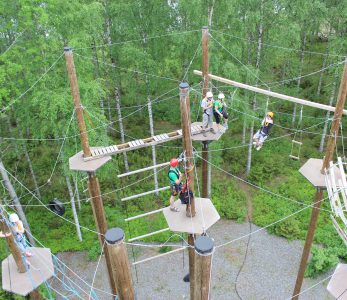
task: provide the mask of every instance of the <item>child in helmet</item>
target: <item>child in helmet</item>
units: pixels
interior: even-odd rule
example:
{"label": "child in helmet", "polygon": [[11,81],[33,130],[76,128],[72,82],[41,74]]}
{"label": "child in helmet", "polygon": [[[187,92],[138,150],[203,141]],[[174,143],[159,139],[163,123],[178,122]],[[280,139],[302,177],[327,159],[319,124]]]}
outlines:
{"label": "child in helmet", "polygon": [[209,126],[211,131],[214,135],[216,133],[213,127],[213,106],[214,102],[213,100],[213,96],[212,92],[209,91],[206,93],[206,97],[202,100],[201,105],[201,106],[203,110],[203,119],[202,117],[203,123],[202,127],[203,129],[203,136],[206,137],[206,130]]}
{"label": "child in helmet", "polygon": [[170,201],[170,210],[174,212],[179,212],[178,208],[174,206],[175,199],[178,194],[180,193],[182,186],[181,182],[182,180],[182,173],[180,172],[178,167],[179,163],[178,159],[174,158],[173,157],[170,161],[170,168],[168,172],[168,178],[169,176],[171,194]]}
{"label": "child in helmet", "polygon": [[27,257],[31,257],[32,255],[32,253],[28,250],[26,249],[28,248],[25,235],[24,232],[24,227],[22,221],[20,221],[18,215],[14,213],[9,216],[9,221],[11,222],[13,231],[15,234],[16,239],[18,243],[18,245],[22,253]]}
{"label": "child in helmet", "polygon": [[273,125],[273,121],[274,113],[272,112],[268,112],[266,116],[263,120],[261,124],[261,128],[254,134],[253,139],[253,144],[256,148],[256,149],[258,152],[261,148],[265,140],[266,140]]}
{"label": "child in helmet", "polygon": [[228,115],[226,111],[225,110],[226,104],[224,103],[224,99],[225,97],[223,93],[219,93],[218,98],[214,103],[214,114],[219,131],[221,131],[220,128],[221,119],[223,118],[224,122],[223,126],[224,126],[225,129],[228,129]]}

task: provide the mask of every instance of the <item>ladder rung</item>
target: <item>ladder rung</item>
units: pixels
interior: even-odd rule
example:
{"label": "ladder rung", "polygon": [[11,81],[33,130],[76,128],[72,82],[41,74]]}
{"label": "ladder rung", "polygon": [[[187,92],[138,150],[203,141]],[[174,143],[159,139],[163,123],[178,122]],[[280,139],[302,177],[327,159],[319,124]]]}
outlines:
{"label": "ladder rung", "polygon": [[297,140],[292,140],[292,143],[299,144],[297,145],[302,145],[302,142],[296,141]]}
{"label": "ladder rung", "polygon": [[127,241],[130,242],[144,238],[150,236],[161,233],[167,231],[171,230],[169,229],[171,228],[167,228],[163,229],[153,232],[143,235],[132,238]]}
{"label": "ladder rung", "polygon": [[153,214],[161,212],[165,209],[163,208],[160,209],[152,211],[142,214],[136,216],[130,217],[124,220],[126,221],[126,222],[140,218]]}
{"label": "ladder rung", "polygon": [[291,158],[297,160],[299,160],[299,157],[291,155],[288,156]]}

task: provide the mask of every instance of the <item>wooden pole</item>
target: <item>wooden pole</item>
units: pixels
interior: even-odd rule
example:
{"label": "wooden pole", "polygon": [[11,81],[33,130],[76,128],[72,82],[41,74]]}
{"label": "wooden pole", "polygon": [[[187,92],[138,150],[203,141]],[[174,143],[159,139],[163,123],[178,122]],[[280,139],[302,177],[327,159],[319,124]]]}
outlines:
{"label": "wooden pole", "polygon": [[[319,215],[321,203],[323,198],[323,190],[318,189],[315,195],[313,208],[312,209],[311,218],[307,234],[303,251],[297,276],[294,290],[292,298],[293,300],[297,300],[299,297],[308,260],[311,248],[313,241]],[[321,172],[322,171],[329,166],[330,161],[333,160],[334,150],[336,145],[336,141],[335,136],[337,136],[339,132],[339,126],[342,119],[343,109],[345,105],[347,93],[347,64],[345,64],[343,73],[340,85],[338,97],[335,111],[328,142],[326,151]]]}
{"label": "wooden pole", "polygon": [[[184,82],[179,85],[180,91],[180,100],[181,120],[183,140],[183,148],[185,152],[186,161],[185,163],[187,175],[189,176],[188,185],[189,183],[189,188],[194,194],[194,182],[195,180],[194,175],[194,171],[195,165],[194,167],[193,151],[191,135],[191,127],[188,102],[189,104],[189,84]],[[194,197],[190,200],[190,204],[187,205],[186,213],[187,217],[194,217],[196,213]]]}
{"label": "wooden pole", "polygon": [[[209,57],[208,48],[209,34],[208,27],[204,26],[202,29],[202,73],[203,81],[202,98],[205,98],[207,92],[209,88],[209,75],[208,77],[209,69]],[[202,141],[202,159],[203,157],[202,164],[202,197],[208,198],[208,159],[209,157],[208,152],[209,150],[208,141]]]}
{"label": "wooden pole", "polygon": [[6,236],[6,241],[11,252],[18,269],[19,274],[20,273],[25,273],[27,269],[22,258],[22,254],[20,250],[17,246],[16,240],[15,239],[13,230],[9,227],[7,222],[4,216],[4,210],[1,204],[0,205],[0,215],[1,229],[2,233],[6,235],[8,234],[10,235]]}
{"label": "wooden pole", "polygon": [[133,285],[126,247],[124,243],[124,231],[120,228],[112,228],[107,231],[105,236],[106,242],[106,246],[113,259],[111,260],[112,266],[112,271],[113,275],[116,280],[116,285],[118,293],[118,299],[123,300],[131,300],[135,299],[135,295]]}
{"label": "wooden pole", "polygon": [[[303,105],[312,107],[329,111],[335,112],[335,107],[302,99],[297,98],[278,93],[252,86],[241,83],[227,79],[211,74],[209,74],[209,78],[218,81],[231,85],[248,90],[276,98],[296,103]],[[200,71],[194,70],[194,74],[202,76],[202,72]],[[343,111],[343,115],[347,115],[347,111],[345,108]]]}
{"label": "wooden pole", "polygon": [[214,248],[213,240],[209,237],[205,236],[200,236],[195,242],[195,279],[194,283],[195,285],[195,289],[194,300],[208,300],[210,295],[211,265],[212,267],[212,256]]}
{"label": "wooden pole", "polygon": [[[184,82],[179,85],[180,91],[180,100],[181,120],[183,140],[183,147],[187,160],[185,163],[187,174],[189,177],[188,184],[190,189],[194,194],[194,183],[195,179],[194,174],[194,169],[193,150],[191,136],[190,108],[189,101],[189,84]],[[189,255],[189,270],[190,292],[190,296],[192,300],[194,296],[194,234],[188,234],[188,242],[191,247],[188,249]],[[190,201],[190,204],[187,205],[186,214],[187,217],[194,217],[196,213],[195,208],[194,196]]]}
{"label": "wooden pole", "polygon": [[[20,250],[17,245],[17,243],[15,239],[15,234],[12,229],[8,225],[7,221],[4,216],[4,210],[1,204],[0,205],[0,217],[1,229],[2,233],[6,235],[9,234],[6,238],[6,242],[8,246],[16,264],[19,273],[25,273],[29,267],[30,266],[25,266],[25,259],[23,259],[22,254]],[[31,299],[36,300],[40,300],[42,299],[41,295],[37,289],[36,289],[29,293]]]}
{"label": "wooden pole", "polygon": [[[83,115],[83,108],[81,104],[80,98],[77,78],[72,51],[69,47],[65,47],[64,49],[67,68],[71,86],[71,88],[78,125],[80,133],[80,138],[84,155],[84,157],[90,157],[91,155],[86,127]],[[105,239],[104,236],[107,230],[107,225],[101,194],[99,183],[95,172],[88,172],[88,186],[91,202],[94,218],[99,236],[101,247],[103,247]],[[113,295],[117,294],[115,279],[113,276],[111,264],[111,258],[107,247],[105,250],[105,258],[108,271],[110,285]]]}

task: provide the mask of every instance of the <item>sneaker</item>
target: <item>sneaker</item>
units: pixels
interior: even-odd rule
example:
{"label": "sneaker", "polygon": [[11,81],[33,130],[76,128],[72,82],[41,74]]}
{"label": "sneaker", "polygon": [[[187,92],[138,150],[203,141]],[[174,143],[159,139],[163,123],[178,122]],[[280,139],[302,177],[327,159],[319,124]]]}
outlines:
{"label": "sneaker", "polygon": [[179,212],[180,211],[179,208],[175,207],[170,207],[170,210],[174,212]]}

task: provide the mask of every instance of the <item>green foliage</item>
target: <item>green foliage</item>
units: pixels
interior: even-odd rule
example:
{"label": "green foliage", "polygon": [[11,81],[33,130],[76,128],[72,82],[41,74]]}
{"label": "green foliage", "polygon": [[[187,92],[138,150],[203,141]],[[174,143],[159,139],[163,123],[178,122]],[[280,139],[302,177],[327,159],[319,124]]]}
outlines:
{"label": "green foliage", "polygon": [[[90,259],[97,259],[100,252],[97,236],[92,232],[95,228],[91,206],[87,199],[85,175],[70,171],[67,159],[81,149],[75,117],[71,120],[73,107],[62,47],[69,45],[73,47],[81,99],[84,109],[90,145],[95,146],[121,143],[118,112],[115,108],[115,93],[119,93],[126,141],[150,135],[146,105],[148,97],[152,100],[155,134],[176,130],[180,125],[179,99],[177,85],[185,75],[192,88],[190,93],[192,121],[201,119],[199,77],[192,75],[191,69],[201,69],[200,28],[210,22],[210,72],[239,81],[259,85],[314,72],[322,67],[324,57],[313,52],[329,53],[327,64],[337,62],[336,54],[344,55],[347,41],[345,29],[346,1],[329,2],[317,0],[303,3],[299,1],[200,1],[196,0],[164,1],[96,1],[91,0],[30,2],[26,0],[15,0],[0,2],[2,14],[1,27],[5,33],[0,43],[0,108],[10,105],[1,115],[0,122],[2,159],[6,167],[30,190],[34,190],[34,183],[24,153],[24,144],[32,161],[32,167],[41,188],[42,202],[46,204],[55,197],[67,202],[65,218],[72,223],[55,216],[47,209],[37,206],[25,208],[34,236],[55,253],[62,251],[88,251]],[[260,226],[267,226],[311,203],[315,191],[297,171],[305,158],[323,156],[316,150],[320,143],[325,114],[320,111],[305,107],[304,112],[303,128],[322,123],[310,129],[316,134],[303,134],[302,162],[288,160],[293,135],[271,141],[292,131],[275,126],[268,141],[261,151],[253,153],[252,169],[248,177],[244,176],[247,157],[248,132],[253,122],[256,130],[260,124],[254,117],[263,118],[267,97],[257,96],[257,111],[252,110],[253,93],[234,88],[212,82],[227,95],[230,118],[229,129],[220,140],[210,144],[211,163],[231,173],[290,199],[277,197],[260,190],[246,187],[226,174],[212,168],[212,200],[222,217],[244,222],[247,210],[246,195],[253,201],[253,222]],[[128,238],[164,228],[167,224],[163,216],[159,214],[125,224],[124,218],[168,205],[169,192],[161,193],[159,199],[149,196],[127,203],[120,203],[122,197],[153,189],[154,184],[149,172],[126,179],[117,179],[116,175],[124,171],[123,155],[119,155],[97,171],[109,227],[123,227]],[[347,251],[331,224],[328,213],[321,211],[314,242],[323,246],[321,251],[316,250],[309,275],[325,271],[337,258],[347,258]],[[317,91],[319,75],[304,77],[299,87],[296,80],[270,86],[272,90],[328,104],[335,73],[340,75],[342,66],[325,70],[319,97]],[[304,239],[311,210],[307,209],[270,227],[269,232],[291,239]],[[90,230],[82,229],[83,242],[79,242],[76,234],[65,179],[67,175],[76,177],[82,200],[82,210],[78,212],[80,224]],[[275,123],[290,129],[293,104],[271,100],[268,108],[276,112]],[[152,165],[151,148],[128,153],[129,166],[131,170]],[[157,146],[157,162],[163,162],[181,153],[181,140]],[[17,183],[15,187],[23,205],[40,203]],[[168,232],[148,238],[144,241],[165,242],[172,234]],[[307,39],[303,66],[299,53],[286,48],[301,49],[305,34]],[[159,186],[167,185],[166,170],[159,173]],[[261,52],[258,56],[260,23],[263,31]],[[3,239],[0,243],[0,257],[7,256]],[[15,299],[12,295],[5,294],[0,290],[0,299]],[[7,192],[3,189],[2,198],[8,200]],[[243,125],[247,133],[242,144]],[[197,158],[197,167],[200,172],[201,162]],[[325,209],[330,210],[328,203],[322,203]],[[90,44],[104,45],[93,49]],[[207,14],[213,11],[211,21]],[[171,241],[180,240],[175,236]]]}
{"label": "green foliage", "polygon": [[243,191],[236,188],[234,184],[230,179],[226,179],[227,184],[218,182],[216,184],[214,181],[212,191],[214,204],[221,217],[229,219],[238,220],[236,221],[241,222],[245,220],[246,212],[246,199]]}
{"label": "green foliage", "polygon": [[101,249],[99,240],[96,240],[92,245],[88,251],[88,259],[92,261],[96,261],[99,257],[101,254]]}
{"label": "green foliage", "polygon": [[312,252],[312,257],[307,267],[305,274],[306,277],[314,277],[323,272],[327,271],[336,265],[339,261],[336,255],[336,249],[334,248],[330,248],[328,249],[324,248],[320,248],[314,247],[311,252]]}

